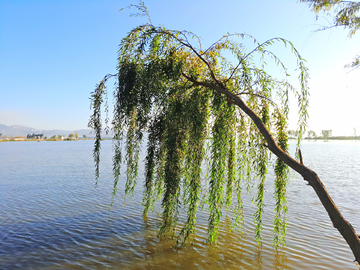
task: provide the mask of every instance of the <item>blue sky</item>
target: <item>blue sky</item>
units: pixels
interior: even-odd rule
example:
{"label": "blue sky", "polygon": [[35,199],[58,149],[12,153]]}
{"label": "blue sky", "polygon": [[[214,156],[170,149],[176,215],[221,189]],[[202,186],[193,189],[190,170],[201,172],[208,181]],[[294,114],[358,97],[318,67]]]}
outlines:
{"label": "blue sky", "polygon": [[[0,0],[0,124],[11,125],[21,125],[41,129],[55,129],[78,130],[87,127],[90,111],[89,97],[96,84],[107,74],[116,72],[117,49],[121,39],[134,27],[147,22],[145,18],[129,17],[135,10],[118,11],[122,8],[138,2],[121,0],[114,1],[68,0],[27,0]],[[310,72],[310,117],[308,129],[312,129],[319,133],[323,129],[332,129],[334,135],[352,135],[355,127],[360,135],[359,105],[360,95],[358,89],[360,71],[350,72],[342,67],[360,53],[360,32],[349,40],[346,29],[335,29],[318,32],[313,31],[328,23],[329,19],[322,14],[317,18],[305,4],[293,0],[253,1],[225,0],[221,1],[201,0],[185,0],[179,1],[149,0],[144,2],[148,7],[154,25],[163,25],[170,29],[189,30],[202,37],[203,46],[209,45],[225,33],[244,32],[252,35],[262,42],[273,37],[282,37],[292,41],[306,61]],[[283,49],[274,48],[287,64],[293,61]],[[295,112],[291,115],[290,128],[295,128],[296,120],[296,105],[293,101]]]}

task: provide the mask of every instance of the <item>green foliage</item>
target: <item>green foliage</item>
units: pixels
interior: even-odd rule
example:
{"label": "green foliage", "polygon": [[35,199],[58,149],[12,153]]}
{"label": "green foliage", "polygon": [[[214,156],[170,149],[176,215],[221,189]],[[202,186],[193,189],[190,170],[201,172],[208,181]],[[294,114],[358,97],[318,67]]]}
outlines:
{"label": "green foliage", "polygon": [[351,63],[350,63],[346,65],[345,64],[345,68],[352,68],[354,69],[360,67],[360,56],[356,56]]}
{"label": "green foliage", "polygon": [[[275,192],[274,196],[276,201],[275,208],[276,215],[274,221],[274,232],[275,236],[274,241],[275,245],[281,244],[285,244],[286,226],[286,214],[287,210],[286,195],[286,187],[289,173],[289,169],[285,162],[277,158],[275,169]],[[277,143],[282,150],[286,152],[288,151],[288,139],[285,130],[286,124],[286,120],[284,116],[278,108],[274,113],[274,117],[276,120],[275,124],[275,128],[277,133]]]}
{"label": "green foliage", "polygon": [[[333,25],[329,27],[325,27],[322,29],[327,29],[333,27],[337,27],[341,26],[350,31],[349,32],[348,36],[351,37],[360,29],[360,2],[356,1],[327,0],[300,0],[298,1],[308,3],[315,13],[319,13],[322,11],[333,17]],[[344,67],[351,68],[356,68],[360,66],[360,56],[356,56],[353,61]]]}
{"label": "green foliage", "polygon": [[360,27],[360,19],[359,15],[360,7],[360,2],[354,1],[330,0],[299,0],[302,2],[308,3],[311,8],[312,8],[314,12],[318,13],[322,11],[326,12],[330,15],[332,11],[335,13],[334,18],[334,26],[342,26],[345,28],[349,29],[349,35],[350,37],[355,34],[355,33]]}
{"label": "green foliage", "polygon": [[310,138],[315,139],[317,136],[315,131],[311,130],[309,131],[308,132],[308,138]]}
{"label": "green foliage", "polygon": [[332,132],[332,130],[322,130],[322,137],[323,137],[326,142],[330,136],[331,138]]}
{"label": "green foliage", "polygon": [[[242,223],[242,190],[245,185],[247,192],[256,182],[258,191],[254,201],[258,208],[254,216],[256,227],[256,239],[261,240],[262,217],[265,207],[264,198],[266,177],[269,163],[269,152],[265,139],[251,119],[229,98],[216,89],[225,89],[240,98],[259,117],[267,129],[276,131],[276,140],[283,151],[287,152],[288,146],[286,132],[289,94],[294,93],[298,100],[299,110],[299,141],[306,124],[307,117],[308,95],[306,83],[308,76],[303,60],[289,41],[277,38],[260,43],[250,36],[242,34],[225,35],[204,51],[197,36],[190,32],[173,31],[147,24],[135,28],[121,41],[118,60],[118,74],[106,76],[96,87],[91,96],[92,115],[89,124],[95,131],[94,159],[97,178],[99,174],[100,147],[102,124],[101,110],[107,95],[106,82],[111,77],[117,77],[117,84],[114,93],[114,109],[111,127],[114,133],[114,154],[113,159],[114,195],[119,182],[121,164],[125,164],[126,172],[125,194],[133,194],[138,174],[139,152],[143,138],[147,136],[147,151],[145,161],[145,177],[143,202],[145,215],[154,209],[155,203],[160,200],[163,209],[162,222],[159,234],[176,236],[179,244],[184,244],[196,231],[196,217],[201,198],[205,196],[205,205],[209,214],[208,238],[211,243],[216,243],[220,221],[224,211],[232,211],[234,218],[234,228]],[[275,181],[276,217],[274,222],[275,244],[283,243],[286,230],[286,188],[288,169],[283,162],[278,160],[275,167]],[[283,43],[291,49],[299,66],[301,89],[296,91],[286,80],[289,75],[281,61],[267,48],[276,42]],[[256,54],[262,59],[269,57],[275,60],[284,73],[284,80],[275,79],[263,69],[265,61],[258,65]],[[248,53],[239,41],[243,39],[251,39],[255,48]],[[179,209],[187,206],[187,217],[184,223],[179,224]]]}
{"label": "green foliage", "polygon": [[55,135],[53,136],[46,140],[49,141],[56,141],[56,136]]}

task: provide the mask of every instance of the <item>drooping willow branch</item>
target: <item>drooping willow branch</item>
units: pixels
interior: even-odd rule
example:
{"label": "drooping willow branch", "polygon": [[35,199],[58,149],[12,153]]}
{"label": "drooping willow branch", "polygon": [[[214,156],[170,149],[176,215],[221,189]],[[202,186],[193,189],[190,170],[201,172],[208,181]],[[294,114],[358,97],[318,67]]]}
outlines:
{"label": "drooping willow branch", "polygon": [[302,156],[300,160],[300,163],[292,158],[278,146],[276,142],[257,114],[251,110],[239,97],[233,94],[227,89],[206,83],[196,81],[187,76],[187,79],[198,85],[202,85],[217,91],[232,99],[234,103],[242,109],[253,121],[264,137],[267,143],[267,147],[282,161],[301,175],[314,189],[327,212],[335,228],[337,228],[346,241],[353,252],[355,257],[355,261],[360,262],[360,238],[356,233],[352,226],[341,214],[335,203],[333,201],[316,173],[303,165]]}
{"label": "drooping willow branch", "polygon": [[[287,81],[282,82],[275,79],[253,61],[242,45],[230,40],[230,35],[224,40],[220,39],[204,51],[192,45],[190,41],[199,38],[190,32],[171,31],[161,27],[145,25],[135,28],[120,43],[117,81],[117,86],[114,91],[114,115],[112,123],[115,153],[113,158],[114,192],[120,181],[120,166],[124,162],[126,172],[125,193],[133,193],[137,178],[139,150],[143,138],[147,136],[147,151],[145,160],[144,215],[153,209],[159,199],[163,210],[160,235],[174,235],[180,245],[195,236],[197,213],[201,196],[205,196],[206,209],[209,215],[208,238],[211,243],[216,243],[220,221],[224,211],[234,211],[234,225],[241,225],[242,215],[242,188],[245,183],[247,190],[255,183],[258,191],[254,198],[257,208],[254,217],[256,240],[261,240],[262,219],[265,209],[264,195],[266,188],[265,182],[269,161],[269,150],[277,156],[275,167],[275,194],[274,245],[284,243],[286,228],[286,186],[290,167],[301,174],[314,188],[337,228],[344,228],[344,235],[358,260],[355,239],[349,230],[350,226],[342,217],[315,173],[289,156],[286,132],[289,90],[293,92],[298,100],[300,137],[306,124],[308,100],[307,80],[308,76],[304,61],[290,42],[279,38],[258,45],[250,54],[259,53],[262,57],[271,56],[282,66],[286,78],[288,74],[280,59],[266,49],[276,41],[288,44],[295,56],[299,69],[300,90],[296,91]],[[97,175],[99,162],[101,119],[101,106],[106,89],[101,82],[92,95],[93,114],[89,124],[97,133],[94,150]],[[225,57],[230,51],[236,59],[241,59],[241,65],[234,65]],[[181,221],[179,209],[187,207],[187,218]],[[240,97],[233,93],[247,93]],[[257,83],[256,91],[250,86]],[[238,39],[246,35],[236,35]],[[207,167],[208,175],[203,171]]]}

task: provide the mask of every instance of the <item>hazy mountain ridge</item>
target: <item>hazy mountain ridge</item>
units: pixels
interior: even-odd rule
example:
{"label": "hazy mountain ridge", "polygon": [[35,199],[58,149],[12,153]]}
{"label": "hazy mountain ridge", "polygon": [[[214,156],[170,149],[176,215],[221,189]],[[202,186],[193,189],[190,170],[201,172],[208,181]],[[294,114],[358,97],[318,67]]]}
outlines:
{"label": "hazy mountain ridge", "polygon": [[[4,136],[13,136],[11,137],[20,136],[26,136],[29,134],[44,134],[44,136],[51,137],[55,135],[62,135],[66,138],[70,133],[74,134],[75,130],[78,134],[81,138],[84,134],[88,137],[94,137],[94,134],[90,133],[93,131],[91,129],[69,130],[64,130],[58,129],[50,130],[38,129],[17,125],[8,126],[6,125],[0,124],[0,133]],[[102,137],[111,137],[111,135],[106,135],[106,133],[102,131]]]}

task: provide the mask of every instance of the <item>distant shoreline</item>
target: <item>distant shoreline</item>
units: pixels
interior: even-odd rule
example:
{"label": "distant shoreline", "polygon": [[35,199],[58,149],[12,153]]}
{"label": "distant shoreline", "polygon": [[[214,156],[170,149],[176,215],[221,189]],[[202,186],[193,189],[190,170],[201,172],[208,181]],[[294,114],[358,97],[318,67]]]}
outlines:
{"label": "distant shoreline", "polygon": [[[301,140],[315,141],[338,140],[348,140],[346,141],[352,140],[357,141],[355,140],[360,140],[360,136],[334,136],[326,138],[322,137],[316,137],[314,138],[306,137]],[[288,139],[291,140],[297,140],[297,138],[293,137],[292,137]]]}
{"label": "distant shoreline", "polygon": [[[31,141],[36,142],[36,141],[40,142],[45,141],[91,141],[96,139],[94,138],[87,138],[85,139],[81,138],[76,140],[74,139],[62,139],[64,140],[58,139],[36,139],[18,138],[3,138],[5,139],[0,139],[0,142],[18,142]],[[110,140],[113,138],[103,138],[100,140]]]}
{"label": "distant shoreline", "polygon": [[[5,138],[0,138],[0,142],[7,142],[28,141],[78,141],[88,141],[94,140],[96,139],[92,137],[88,138],[69,139],[71,138],[61,139],[56,139],[52,138],[46,139],[28,139],[24,136],[10,137],[2,136]],[[319,137],[314,138],[306,137],[301,140],[304,141],[339,141],[337,140],[346,141],[355,141],[359,140],[360,142],[360,136],[334,136],[329,138]],[[287,139],[290,141],[297,141],[297,138],[292,137]],[[110,137],[106,137],[101,139],[102,140],[112,140],[112,138]]]}

